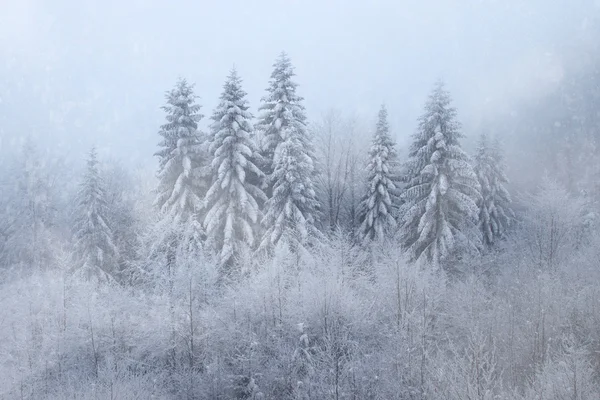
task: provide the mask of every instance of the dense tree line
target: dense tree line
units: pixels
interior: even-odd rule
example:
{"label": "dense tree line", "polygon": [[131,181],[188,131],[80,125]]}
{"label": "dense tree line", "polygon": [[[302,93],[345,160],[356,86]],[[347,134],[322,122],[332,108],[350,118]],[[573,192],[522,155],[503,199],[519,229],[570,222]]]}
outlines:
{"label": "dense tree line", "polygon": [[[240,260],[244,254],[272,254],[276,246],[287,246],[295,254],[308,249],[324,235],[342,227],[353,233],[351,239],[356,245],[369,246],[370,241],[389,241],[405,249],[412,260],[423,260],[437,266],[451,258],[482,249],[482,244],[491,245],[506,232],[511,222],[510,197],[504,185],[508,182],[501,162],[502,152],[497,140],[493,149],[481,148],[475,165],[461,148],[461,133],[456,111],[451,105],[451,99],[442,82],[437,82],[428,100],[407,161],[403,164],[399,159],[390,131],[385,106],[381,109],[366,163],[362,197],[356,208],[354,221],[343,223],[333,212],[334,205],[343,201],[333,191],[319,199],[316,188],[320,175],[333,172],[320,170],[313,137],[308,130],[302,97],[297,94],[294,69],[288,56],[283,52],[275,63],[266,95],[259,107],[260,117],[253,129],[252,119],[239,76],[234,69],[225,83],[218,108],[214,111],[209,135],[199,132],[196,126],[201,117],[192,86],[181,79],[167,95],[167,124],[163,126],[160,159],[158,206],[162,214],[168,215],[184,230],[193,224],[201,225],[204,235],[196,235],[198,247],[207,246],[219,255],[222,274],[230,277],[240,270]],[[330,212],[330,226],[320,230],[317,222],[327,208]]]}
{"label": "dense tree line", "polygon": [[[527,191],[512,193],[499,128],[494,136],[482,132],[473,158],[461,147],[464,135],[449,92],[440,80],[433,85],[405,158],[392,137],[401,127],[390,127],[387,108],[382,105],[372,128],[333,110],[318,121],[308,121],[290,58],[284,52],[277,58],[255,119],[237,70],[228,73],[207,133],[198,128],[203,117],[195,86],[182,78],[166,94],[165,123],[158,128],[158,170],[154,179],[128,171],[113,160],[102,162],[95,148],[90,151],[84,171],[76,178],[71,167],[51,160],[28,140],[14,162],[4,161],[0,197],[0,294],[2,298],[0,360],[0,397],[15,398],[361,399],[598,399],[600,316],[597,312],[598,206],[591,194],[596,186],[593,157],[574,184],[566,186],[562,172],[573,175],[573,166],[549,171]],[[570,151],[593,152],[586,145],[599,131],[588,119],[575,134],[585,145],[574,144]]]}

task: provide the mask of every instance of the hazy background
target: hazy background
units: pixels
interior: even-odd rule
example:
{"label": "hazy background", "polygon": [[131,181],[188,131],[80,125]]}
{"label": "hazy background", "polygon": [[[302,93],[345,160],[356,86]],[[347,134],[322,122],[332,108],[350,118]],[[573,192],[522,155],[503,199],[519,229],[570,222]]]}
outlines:
{"label": "hazy background", "polygon": [[195,83],[205,116],[209,116],[217,103],[224,78],[234,63],[241,74],[254,114],[268,81],[274,59],[283,49],[289,53],[295,65],[301,94],[305,97],[309,118],[315,119],[332,107],[370,122],[383,101],[388,106],[393,131],[402,147],[406,144],[433,81],[441,76],[447,81],[467,134],[476,137],[483,121],[500,114],[510,114],[515,103],[534,100],[560,83],[566,65],[577,64],[580,56],[599,39],[589,27],[600,13],[600,0],[366,0],[154,1],[0,0],[0,154],[15,151],[29,134],[45,149],[80,161],[91,144],[98,145],[101,155],[118,157],[140,165],[151,165],[163,116],[164,91],[170,89],[179,75]]}

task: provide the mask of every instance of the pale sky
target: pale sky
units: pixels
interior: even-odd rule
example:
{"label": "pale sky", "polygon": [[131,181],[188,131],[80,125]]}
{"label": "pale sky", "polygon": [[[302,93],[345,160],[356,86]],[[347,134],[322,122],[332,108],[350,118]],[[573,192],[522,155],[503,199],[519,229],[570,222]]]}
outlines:
{"label": "pale sky", "polygon": [[92,144],[98,145],[101,154],[143,164],[154,162],[152,155],[159,140],[157,131],[164,118],[160,106],[164,104],[164,92],[171,88],[179,75],[195,83],[204,115],[208,117],[216,105],[227,73],[234,64],[241,74],[254,115],[267,85],[273,61],[283,49],[291,56],[309,116],[313,120],[332,107],[370,122],[383,102],[388,106],[393,131],[402,146],[414,131],[417,118],[433,82],[442,76],[452,93],[467,135],[477,135],[477,125],[490,114],[508,108],[516,98],[532,98],[560,81],[567,55],[586,47],[591,39],[587,25],[600,14],[599,0],[254,0],[209,1],[105,0],[0,0],[0,154],[14,151],[25,135],[31,135],[46,149],[80,159]]}

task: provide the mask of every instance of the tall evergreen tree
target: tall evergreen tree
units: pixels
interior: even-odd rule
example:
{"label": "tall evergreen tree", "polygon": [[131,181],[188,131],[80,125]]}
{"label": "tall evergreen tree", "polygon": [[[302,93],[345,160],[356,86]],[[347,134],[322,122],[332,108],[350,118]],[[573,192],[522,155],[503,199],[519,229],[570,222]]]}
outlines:
{"label": "tall evergreen tree", "polygon": [[[275,167],[274,157],[277,147],[284,141],[285,131],[292,129],[302,132],[306,132],[306,120],[305,109],[302,103],[303,98],[296,94],[297,85],[293,80],[295,73],[290,59],[285,52],[282,52],[273,65],[273,69],[267,90],[267,95],[261,99],[262,104],[259,108],[260,115],[256,126],[256,130],[259,137],[260,151],[262,158],[262,168],[266,175],[270,176],[273,172]],[[272,195],[274,180],[268,178],[266,192],[269,198]],[[305,144],[310,145],[307,139]]]}
{"label": "tall evergreen tree", "polygon": [[370,160],[367,166],[368,181],[367,186],[367,191],[363,197],[359,206],[360,234],[362,240],[367,239],[371,240],[384,238],[396,225],[394,213],[394,208],[399,206],[399,200],[395,183],[398,178],[398,174],[396,170],[397,164],[395,145],[389,133],[388,114],[386,109],[383,105],[379,112],[376,128],[369,154]]}
{"label": "tall evergreen tree", "polygon": [[405,203],[400,207],[402,245],[407,251],[412,260],[426,259],[436,265],[451,255],[458,255],[461,251],[478,249],[480,241],[479,231],[477,227],[478,214],[479,184],[468,157],[462,149],[459,140],[463,136],[460,131],[460,125],[456,120],[456,110],[451,105],[451,99],[442,82],[438,80],[425,105],[425,113],[420,117],[417,131],[413,136],[414,141],[410,148],[409,159],[406,165],[407,181],[402,197]]}
{"label": "tall evergreen tree", "polygon": [[87,168],[80,186],[76,201],[75,235],[77,252],[80,262],[80,268],[76,272],[90,279],[101,281],[112,281],[117,259],[117,249],[113,241],[113,235],[107,219],[108,212],[103,183],[98,168],[98,162],[95,148],[91,149],[87,163]]}
{"label": "tall evergreen tree", "polygon": [[261,215],[258,202],[267,200],[257,183],[264,174],[256,165],[258,149],[251,137],[251,115],[245,93],[241,86],[241,80],[234,68],[225,82],[219,103],[212,116],[211,136],[209,149],[214,158],[211,165],[212,169],[213,182],[207,194],[206,199],[209,208],[204,222],[209,240],[215,247],[219,254],[222,271],[227,274],[235,264],[235,258],[242,252],[252,247],[255,242],[255,231]]}
{"label": "tall evergreen tree", "polygon": [[309,238],[316,236],[315,220],[318,208],[313,181],[315,173],[315,163],[314,146],[306,127],[305,109],[302,103],[303,98],[296,94],[297,84],[291,80],[295,74],[289,57],[283,52],[275,62],[267,97],[263,98],[262,115],[257,127],[261,130],[263,138],[263,154],[267,164],[268,184],[267,190],[269,197],[265,205],[265,214],[263,225],[266,231],[261,242],[261,249],[266,249],[276,244],[283,238],[293,251],[306,244]]}
{"label": "tall evergreen tree", "polygon": [[180,79],[172,90],[166,93],[167,105],[161,108],[167,113],[166,117],[167,123],[162,125],[159,133],[164,139],[158,144],[161,148],[155,155],[159,157],[159,164],[157,196],[155,204],[166,218],[177,223],[185,223],[202,208],[204,195],[208,188],[209,177],[206,169],[207,155],[203,145],[206,139],[198,129],[198,123],[203,116],[200,112],[200,105],[196,104],[197,96],[194,95],[193,88],[185,79]]}
{"label": "tall evergreen tree", "polygon": [[475,161],[475,169],[481,189],[481,198],[479,202],[479,226],[483,236],[483,240],[486,245],[491,246],[496,240],[504,235],[513,217],[512,211],[510,207],[511,203],[511,197],[505,186],[508,182],[504,169],[504,163],[501,149],[497,139],[491,145],[486,135],[482,134],[480,138],[477,154]]}
{"label": "tall evergreen tree", "polygon": [[[200,105],[196,104],[197,97],[194,93],[193,88],[185,79],[179,79],[174,88],[166,93],[167,104],[161,108],[166,112],[166,124],[161,126],[159,134],[163,139],[159,144],[160,150],[154,154],[159,157],[158,185],[155,205],[159,211],[159,230],[162,234],[158,248],[166,255],[167,269],[169,273],[175,261],[176,249],[180,246],[187,246],[190,242],[199,242],[204,236],[201,220],[204,209],[204,197],[210,182],[210,175],[205,137],[198,129],[198,123],[203,116],[200,112]],[[192,243],[198,247],[199,243]]]}

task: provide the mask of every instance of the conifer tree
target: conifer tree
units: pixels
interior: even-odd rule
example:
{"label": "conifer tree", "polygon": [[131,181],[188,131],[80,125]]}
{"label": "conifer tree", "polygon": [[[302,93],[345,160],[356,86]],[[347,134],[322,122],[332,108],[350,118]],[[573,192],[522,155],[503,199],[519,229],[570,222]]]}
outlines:
{"label": "conifer tree", "polygon": [[[172,90],[166,93],[167,104],[161,108],[166,112],[166,123],[161,126],[159,133],[163,139],[159,144],[160,150],[154,154],[159,157],[159,163],[157,195],[154,205],[159,209],[158,227],[161,234],[158,247],[166,254],[167,269],[169,273],[175,262],[175,254],[179,246],[187,246],[192,242],[201,242],[204,237],[201,220],[204,209],[204,197],[210,182],[210,177],[206,147],[206,138],[198,129],[198,123],[203,116],[200,112],[200,105],[196,104],[197,97],[193,90],[194,86],[187,83],[186,79],[179,79]],[[197,248],[201,243],[191,243]]]}
{"label": "conifer tree", "polygon": [[389,127],[386,108],[382,106],[379,112],[376,128],[369,154],[370,160],[367,166],[368,181],[367,186],[367,191],[363,197],[359,206],[359,220],[361,224],[359,232],[361,240],[382,239],[393,230],[396,224],[394,209],[400,205],[395,182],[398,178],[397,165],[395,145],[389,133]]}
{"label": "conifer tree", "polygon": [[91,148],[87,164],[87,168],[80,186],[76,201],[75,233],[77,254],[80,262],[80,268],[75,272],[89,279],[106,282],[114,279],[117,257],[117,249],[113,241],[113,235],[107,219],[108,212],[103,183],[98,168],[98,162],[95,148]]}
{"label": "conifer tree", "polygon": [[[285,131],[292,129],[306,134],[306,120],[305,109],[302,103],[303,98],[296,94],[297,85],[293,80],[295,73],[290,59],[285,52],[282,52],[273,65],[273,69],[267,90],[267,95],[261,99],[262,104],[259,108],[260,115],[256,127],[257,134],[259,138],[260,150],[262,158],[262,168],[266,175],[270,176],[274,170],[274,157],[276,149],[284,140]],[[270,178],[267,182],[266,195],[271,198],[274,182]],[[307,146],[312,146],[307,136],[305,142]]]}
{"label": "conifer tree", "polygon": [[293,251],[306,244],[310,238],[316,236],[315,220],[318,208],[313,180],[315,173],[315,163],[314,146],[306,127],[306,118],[302,98],[296,94],[297,84],[291,80],[295,74],[289,58],[283,52],[275,63],[267,95],[263,100],[261,120],[256,126],[261,130],[263,138],[263,154],[267,167],[268,181],[267,190],[269,197],[265,205],[265,216],[262,223],[266,231],[261,242],[261,249],[268,249],[275,245],[283,238]]}
{"label": "conifer tree", "polygon": [[218,252],[222,272],[226,274],[233,272],[231,268],[235,265],[235,258],[255,244],[255,231],[261,215],[258,202],[266,200],[264,193],[256,183],[264,176],[256,164],[258,149],[251,137],[252,128],[250,122],[252,117],[246,97],[246,93],[241,86],[241,80],[234,68],[225,82],[219,103],[212,116],[211,136],[209,150],[213,157],[212,167],[212,184],[206,196],[208,208],[204,223],[209,240]]}
{"label": "conifer tree", "polygon": [[437,266],[450,255],[460,255],[463,251],[479,249],[480,237],[477,226],[478,216],[479,184],[468,157],[462,149],[459,140],[463,136],[460,130],[460,125],[456,120],[456,111],[451,105],[451,99],[442,82],[438,80],[425,105],[425,113],[419,118],[418,131],[414,134],[406,169],[406,186],[402,195],[403,204],[400,209],[401,223],[400,233],[402,244],[412,260],[427,260]]}
{"label": "conifer tree", "polygon": [[200,113],[200,105],[196,104],[196,97],[193,91],[193,85],[188,84],[185,79],[180,79],[172,90],[166,93],[167,105],[161,108],[166,112],[167,123],[162,125],[159,133],[164,139],[158,144],[161,148],[155,155],[159,157],[159,170],[158,174],[159,182],[155,203],[165,218],[176,223],[188,223],[190,218],[201,210],[203,205],[203,198],[208,188],[209,179],[206,166],[207,154],[203,147],[205,138],[198,129],[198,123],[203,117]]}
{"label": "conifer tree", "polygon": [[482,134],[480,138],[477,154],[475,161],[475,169],[481,189],[481,198],[479,202],[479,226],[483,236],[483,240],[486,245],[490,246],[499,238],[503,236],[510,224],[513,214],[510,207],[511,203],[511,197],[505,186],[508,182],[504,169],[504,165],[502,153],[500,146],[496,139],[491,145],[486,135]]}

